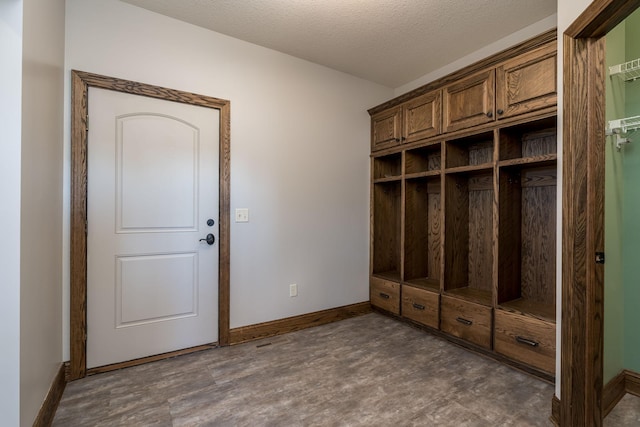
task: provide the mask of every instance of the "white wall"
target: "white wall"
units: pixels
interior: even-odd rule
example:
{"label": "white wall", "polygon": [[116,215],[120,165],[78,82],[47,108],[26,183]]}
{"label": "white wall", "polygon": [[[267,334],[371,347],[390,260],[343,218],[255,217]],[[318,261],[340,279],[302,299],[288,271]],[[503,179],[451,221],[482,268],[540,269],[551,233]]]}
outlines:
{"label": "white wall", "polygon": [[20,399],[21,425],[31,426],[62,362],[62,171],[63,145],[64,0],[24,0],[23,19],[22,82],[22,149],[20,253],[20,310],[21,314],[20,335]]}
{"label": "white wall", "polygon": [[0,415],[3,425],[12,426],[19,426],[20,354],[20,216],[20,145],[21,133],[20,118],[22,67],[22,0],[0,1],[0,81],[0,127],[2,131],[2,141],[0,147],[0,220],[2,227],[2,237],[0,241],[0,290],[2,294],[0,301],[0,340],[2,347],[0,354]]}
{"label": "white wall", "polygon": [[[557,64],[558,70],[558,142],[557,146],[558,156],[558,165],[562,165],[563,139],[563,92],[563,33],[587,7],[591,4],[591,0],[558,0],[558,60]],[[556,372],[555,393],[557,397],[560,397],[560,391],[561,334],[562,282],[562,234],[560,231],[557,235],[558,241],[557,245],[556,280],[557,285],[556,308],[557,315],[556,328]],[[562,231],[562,186],[558,186],[557,197],[557,229]],[[563,177],[562,172],[562,167],[558,167],[558,182],[562,182]]]}
{"label": "white wall", "polygon": [[552,29],[556,27],[557,23],[557,14],[552,15],[526,27],[507,36],[451,63],[402,86],[395,88],[395,96],[399,96],[416,88],[431,82],[504,50]]}
{"label": "white wall", "polygon": [[[65,123],[69,123],[69,70],[77,69],[231,100],[231,207],[250,208],[250,223],[231,225],[231,328],[238,327],[368,300],[368,236],[369,118],[366,109],[392,98],[393,90],[333,70],[115,1],[67,0]],[[68,228],[69,148],[69,128],[65,132],[65,207],[64,222]],[[65,301],[68,301],[68,259],[64,260]],[[298,283],[299,296],[293,299],[288,296],[290,283]],[[68,347],[68,307],[65,307],[65,351]],[[68,254],[68,239],[63,254]]]}

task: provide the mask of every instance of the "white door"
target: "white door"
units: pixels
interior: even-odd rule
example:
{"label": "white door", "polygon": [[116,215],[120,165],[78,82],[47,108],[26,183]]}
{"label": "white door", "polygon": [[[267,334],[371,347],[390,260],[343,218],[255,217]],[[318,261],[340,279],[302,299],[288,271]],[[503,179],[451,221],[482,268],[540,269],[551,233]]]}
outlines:
{"label": "white door", "polygon": [[[89,92],[88,171],[87,313],[87,369],[215,342],[218,338],[218,179],[219,110],[100,89],[91,88]],[[203,240],[210,234],[217,240],[211,245]]]}

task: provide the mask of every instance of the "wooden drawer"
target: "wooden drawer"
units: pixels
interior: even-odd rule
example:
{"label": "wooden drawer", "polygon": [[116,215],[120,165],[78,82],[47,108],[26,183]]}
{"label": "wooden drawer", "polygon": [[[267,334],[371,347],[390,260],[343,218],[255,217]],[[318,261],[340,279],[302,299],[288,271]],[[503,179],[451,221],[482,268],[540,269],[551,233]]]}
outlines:
{"label": "wooden drawer", "polygon": [[454,298],[446,296],[442,296],[441,317],[441,330],[457,337],[489,349],[491,348],[491,307],[488,307]]}
{"label": "wooden drawer", "polygon": [[374,277],[371,277],[370,282],[370,301],[372,305],[397,315],[400,313],[400,284],[398,283],[385,280]]}
{"label": "wooden drawer", "polygon": [[495,351],[506,356],[542,370],[551,374],[555,373],[556,338],[555,331],[555,324],[541,320],[496,309],[495,318],[495,330],[494,345]]}
{"label": "wooden drawer", "polygon": [[402,313],[403,317],[413,320],[417,322],[437,329],[439,326],[439,294],[409,286],[402,285]]}

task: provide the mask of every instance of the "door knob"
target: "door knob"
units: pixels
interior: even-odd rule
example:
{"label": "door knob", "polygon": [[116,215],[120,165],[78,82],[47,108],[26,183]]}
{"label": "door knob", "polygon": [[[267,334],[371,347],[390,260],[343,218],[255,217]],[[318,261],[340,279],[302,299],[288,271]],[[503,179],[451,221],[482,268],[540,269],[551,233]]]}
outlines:
{"label": "door knob", "polygon": [[215,242],[215,237],[214,235],[210,233],[203,239],[199,239],[200,242],[205,241],[209,245],[213,245]]}

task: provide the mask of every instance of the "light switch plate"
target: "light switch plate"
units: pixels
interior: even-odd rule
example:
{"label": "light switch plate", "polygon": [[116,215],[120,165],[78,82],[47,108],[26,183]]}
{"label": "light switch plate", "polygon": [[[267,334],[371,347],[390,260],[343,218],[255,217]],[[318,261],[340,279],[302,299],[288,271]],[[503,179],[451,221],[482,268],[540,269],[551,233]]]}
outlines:
{"label": "light switch plate", "polygon": [[235,221],[236,223],[245,222],[249,222],[249,209],[247,208],[236,208],[235,211]]}

